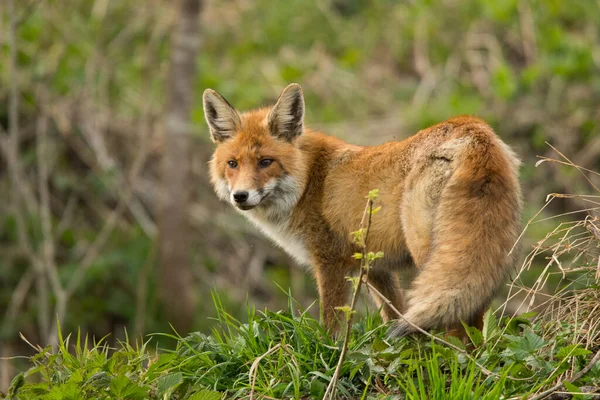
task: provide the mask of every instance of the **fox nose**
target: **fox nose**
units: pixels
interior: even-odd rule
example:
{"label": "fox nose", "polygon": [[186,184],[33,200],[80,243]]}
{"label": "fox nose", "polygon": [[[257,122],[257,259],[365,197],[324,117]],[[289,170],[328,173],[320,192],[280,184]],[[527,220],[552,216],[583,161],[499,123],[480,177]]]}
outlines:
{"label": "fox nose", "polygon": [[233,197],[236,203],[241,203],[245,202],[248,198],[249,196],[248,192],[244,191],[238,191],[233,194]]}

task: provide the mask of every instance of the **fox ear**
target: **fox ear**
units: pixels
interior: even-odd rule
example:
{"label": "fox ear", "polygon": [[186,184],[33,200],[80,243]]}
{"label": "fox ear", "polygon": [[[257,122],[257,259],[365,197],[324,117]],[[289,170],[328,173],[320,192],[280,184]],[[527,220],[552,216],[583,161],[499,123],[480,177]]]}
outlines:
{"label": "fox ear", "polygon": [[277,102],[268,114],[268,125],[271,135],[290,141],[301,135],[303,131],[304,107],[304,102],[303,93],[300,85],[294,83],[287,86],[280,95]]}
{"label": "fox ear", "polygon": [[203,107],[206,120],[209,126],[212,140],[216,143],[221,142],[234,136],[241,126],[241,122],[239,114],[235,108],[223,97],[215,91],[211,89],[205,89],[203,96]]}

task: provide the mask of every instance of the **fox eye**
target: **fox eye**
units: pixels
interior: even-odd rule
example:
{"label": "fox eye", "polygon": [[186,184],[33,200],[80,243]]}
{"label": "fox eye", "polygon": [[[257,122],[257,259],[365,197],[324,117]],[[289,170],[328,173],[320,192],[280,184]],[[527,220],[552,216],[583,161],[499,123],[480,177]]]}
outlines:
{"label": "fox eye", "polygon": [[234,160],[230,160],[226,163],[228,163],[229,167],[233,169],[236,168],[238,164],[237,161]]}
{"label": "fox eye", "polygon": [[273,161],[274,160],[270,159],[267,158],[265,159],[260,160],[259,165],[260,168],[265,168],[271,165]]}

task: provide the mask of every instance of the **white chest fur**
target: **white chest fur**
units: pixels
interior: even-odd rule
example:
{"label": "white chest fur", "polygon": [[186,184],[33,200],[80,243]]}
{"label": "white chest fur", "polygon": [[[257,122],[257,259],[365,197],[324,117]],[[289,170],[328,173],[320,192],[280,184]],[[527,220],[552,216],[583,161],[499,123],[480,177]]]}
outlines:
{"label": "white chest fur", "polygon": [[[289,225],[290,216],[297,203],[304,188],[296,179],[288,175],[276,180],[272,180],[265,185],[263,191],[272,192],[267,201],[267,207],[259,207],[246,211],[237,210],[250,220],[268,237],[295,259],[299,264],[307,266],[312,265],[310,254],[301,237]],[[214,183],[217,195],[225,201],[234,202],[230,199],[231,189],[225,179],[216,179]]]}
{"label": "white chest fur", "polygon": [[279,246],[283,249],[299,263],[306,266],[312,265],[310,255],[302,239],[294,232],[290,229],[288,220],[281,220],[276,222],[272,222],[266,219],[248,213],[249,219],[264,233]]}

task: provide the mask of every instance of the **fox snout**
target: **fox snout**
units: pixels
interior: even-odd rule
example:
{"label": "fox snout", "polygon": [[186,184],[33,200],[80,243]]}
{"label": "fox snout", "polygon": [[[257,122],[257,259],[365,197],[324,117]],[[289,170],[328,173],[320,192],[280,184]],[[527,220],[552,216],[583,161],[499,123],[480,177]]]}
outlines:
{"label": "fox snout", "polygon": [[237,208],[245,211],[253,208],[260,204],[264,197],[260,189],[246,189],[242,190],[231,190],[230,201]]}

